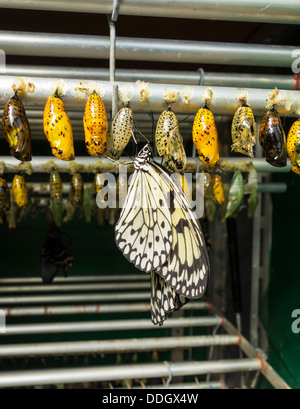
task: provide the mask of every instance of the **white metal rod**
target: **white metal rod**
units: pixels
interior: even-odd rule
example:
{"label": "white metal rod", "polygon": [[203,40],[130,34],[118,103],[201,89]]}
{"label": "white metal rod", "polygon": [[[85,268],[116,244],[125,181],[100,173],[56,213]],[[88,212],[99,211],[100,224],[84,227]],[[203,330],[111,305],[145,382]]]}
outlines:
{"label": "white metal rod", "polygon": [[16,358],[28,356],[71,355],[102,353],[115,353],[134,352],[160,350],[179,348],[185,348],[232,345],[238,345],[239,337],[235,335],[215,335],[213,336],[193,336],[158,338],[140,338],[116,340],[94,341],[57,342],[49,343],[20,344],[6,345],[0,345],[0,358]]}
{"label": "white metal rod", "polygon": [[[169,386],[163,385],[149,385],[142,387],[136,387],[134,386],[130,388],[132,389],[147,389],[145,390],[152,389],[225,389],[225,386],[223,382],[219,381],[214,381],[210,382],[198,382],[188,383],[172,384],[172,382]],[[122,389],[124,388],[119,388]]]}
{"label": "white metal rod", "polygon": [[[287,183],[259,183],[257,187],[257,191],[263,193],[285,193],[287,189]],[[27,183],[27,187],[30,191],[31,195],[43,195],[48,194],[50,190],[50,186],[48,185],[37,183]],[[63,182],[62,187],[62,193],[68,195],[70,190],[69,184]],[[41,291],[52,291],[52,287],[50,285],[48,290],[43,286],[41,286]],[[21,291],[29,291],[29,290],[24,290],[25,287],[19,287]],[[91,184],[85,183],[84,186],[87,187],[91,187]],[[14,291],[14,289],[7,287],[10,292]],[[35,291],[35,287],[30,287],[30,290]],[[10,189],[12,184],[8,183]],[[66,290],[70,287],[65,286]],[[0,292],[3,291],[0,286]],[[101,290],[101,287],[97,288]],[[90,288],[93,289],[93,287]]]}
{"label": "white metal rod", "polygon": [[118,290],[142,289],[146,289],[150,288],[150,279],[148,282],[144,282],[136,283],[132,282],[128,283],[123,283],[118,287],[116,287],[116,283],[106,283],[96,284],[98,283],[90,284],[81,284],[67,285],[69,284],[57,285],[53,284],[30,286],[6,286],[0,287],[0,293],[23,293],[38,292],[42,293],[47,292],[54,292],[91,291],[95,291]]}
{"label": "white metal rod", "polygon": [[[150,302],[142,302],[144,303],[116,304],[76,305],[61,306],[25,307],[19,307],[5,308],[1,307],[7,317],[14,316],[32,316],[65,315],[97,314],[141,312],[150,312]],[[210,306],[209,302],[190,302],[184,306],[183,309],[188,310],[193,310],[198,311],[209,310]]]}
{"label": "white metal rod", "polygon": [[[263,88],[274,88],[295,90],[297,83],[294,75],[273,75],[259,74],[204,72],[203,86],[217,86]],[[98,68],[46,66],[14,65],[6,65],[5,72],[8,76],[64,78],[83,78],[87,80],[110,81],[109,69]],[[156,83],[169,83],[187,85],[199,85],[201,77],[199,71],[194,72],[190,71],[174,71],[152,70],[115,69],[115,80],[121,82],[133,82],[139,80]]]}
{"label": "white metal rod", "polygon": [[[147,103],[141,104],[139,86],[135,83],[126,83],[126,87],[129,88],[133,96],[130,101],[130,105],[134,112],[161,112],[166,109],[166,103],[164,99],[165,92],[170,88],[170,84],[159,84],[149,83],[148,86],[151,93],[150,99]],[[211,108],[215,115],[233,115],[237,108],[236,96],[240,93],[240,89],[228,87],[214,87]],[[51,88],[55,81],[53,78],[35,77],[30,79],[35,87],[35,92],[26,94],[22,100],[26,109],[38,107],[44,108],[47,98],[53,93]],[[178,100],[174,106],[174,112],[177,112],[195,115],[203,101],[203,93],[206,88],[203,86],[190,86],[189,90],[191,98],[188,104],[184,103],[185,87],[178,85],[173,87],[179,92]],[[79,84],[79,80],[71,79],[64,79],[65,85],[65,94],[63,98],[67,111],[74,109],[83,111],[87,99],[78,99],[75,89]],[[269,94],[272,90],[253,88],[246,89],[248,96],[248,101],[256,115],[264,115],[266,111],[266,100]],[[278,97],[284,101],[276,107],[281,115],[297,117],[296,113],[298,97],[298,91],[281,90]],[[1,75],[0,78],[0,105],[5,105],[8,99],[12,94],[12,86],[17,79],[17,77]],[[99,84],[103,92],[103,101],[107,109],[111,108],[112,90],[112,83],[103,81]],[[118,85],[119,90],[123,90],[124,84],[116,82],[113,84]],[[287,109],[286,100],[291,102]],[[119,101],[119,109],[124,105]]]}
{"label": "white metal rod", "polygon": [[[64,283],[68,284],[72,282],[81,282],[86,283],[91,282],[122,281],[150,280],[146,274],[136,274],[130,275],[126,274],[122,275],[112,274],[110,275],[96,275],[78,276],[60,277],[56,277],[55,280],[56,283]],[[38,277],[15,277],[13,278],[9,277],[4,278],[0,278],[0,284],[14,284],[21,283],[40,284],[42,280]]]}
{"label": "white metal rod", "polygon": [[[116,40],[116,59],[121,60],[156,61],[193,63],[210,64],[260,66],[291,67],[294,60],[293,51],[297,52],[297,48],[292,46],[260,45],[252,44],[209,42],[155,39],[147,39],[119,37]],[[109,59],[110,38],[101,36],[74,35],[9,31],[0,31],[0,41],[1,47],[7,55],[16,55],[79,58],[96,58]]]}
{"label": "white metal rod", "polygon": [[0,387],[7,387],[33,385],[45,385],[63,383],[74,383],[99,381],[108,381],[124,379],[158,378],[167,377],[171,374],[175,376],[200,375],[210,373],[224,373],[246,371],[257,371],[261,369],[261,361],[258,359],[231,359],[225,360],[202,362],[170,362],[150,364],[104,366],[84,368],[56,369],[45,369],[29,371],[13,371],[0,373]]}
{"label": "white metal rod", "polygon": [[58,303],[81,302],[109,301],[136,300],[145,300],[149,299],[149,292],[134,292],[132,293],[115,293],[103,294],[99,293],[91,294],[83,294],[61,295],[26,296],[18,297],[0,297],[0,305],[3,306],[3,305],[38,304],[44,303],[49,304]]}
{"label": "white metal rod", "polygon": [[[134,320],[90,321],[86,322],[66,322],[39,324],[6,325],[6,333],[2,335],[45,334],[52,333],[70,333],[87,332],[132,330],[157,329],[161,327],[154,326],[150,320],[142,319],[136,319]],[[164,324],[163,328],[203,327],[207,327],[219,325],[221,324],[221,320],[219,316],[210,316],[206,317],[196,317],[175,319],[169,318]]]}
{"label": "white metal rod", "polygon": [[[266,162],[265,158],[249,158],[245,156],[243,157],[230,157],[222,158],[221,163],[223,159],[225,163],[234,164],[242,160],[249,163],[252,162],[258,172],[278,172],[283,173],[291,171],[289,160],[287,166],[280,168],[272,166]],[[45,168],[45,164],[50,161],[54,161],[59,172],[65,173],[70,173],[69,164],[54,157],[34,156],[30,163],[34,173],[49,173],[49,169]],[[84,168],[85,165],[97,164],[97,169],[101,165],[106,172],[119,172],[119,166],[115,164],[108,159],[104,158],[81,157],[77,155],[76,162],[84,167],[80,169],[81,173],[91,172],[90,167]],[[0,161],[5,162],[5,173],[15,173],[19,168],[20,162],[16,159],[10,156],[0,156]],[[198,162],[198,158],[188,158],[186,172],[192,172],[196,171],[196,167]],[[121,164],[132,160],[130,157],[122,157],[119,162]],[[162,159],[158,157],[153,159],[160,163]]]}
{"label": "white metal rod", "polygon": [[[242,2],[235,0],[141,0],[122,0],[120,8],[119,14],[123,15],[146,16],[197,19],[241,21],[268,23],[299,24],[300,14],[299,2],[296,0],[272,0],[272,2],[265,0],[246,0]],[[53,0],[0,0],[0,7],[37,10],[65,11],[70,12],[95,13],[110,14],[112,10],[112,0],[91,0],[87,1],[75,0],[71,1]]]}

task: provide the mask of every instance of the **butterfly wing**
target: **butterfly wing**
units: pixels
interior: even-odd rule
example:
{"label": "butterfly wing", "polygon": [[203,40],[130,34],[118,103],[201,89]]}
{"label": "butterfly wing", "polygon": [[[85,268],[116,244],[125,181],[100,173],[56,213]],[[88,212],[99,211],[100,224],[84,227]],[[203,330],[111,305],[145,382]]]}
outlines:
{"label": "butterfly wing", "polygon": [[151,313],[151,320],[154,325],[160,324],[160,327],[167,318],[169,313],[173,311],[178,310],[189,301],[189,300],[181,295],[176,294],[175,290],[169,285],[165,283],[164,279],[160,276],[154,271],[151,271],[151,295],[150,299]]}
{"label": "butterfly wing", "polygon": [[116,243],[119,248],[127,260],[131,262],[139,269],[146,272],[152,271],[165,263],[171,251],[172,239],[172,232],[171,217],[168,207],[168,198],[165,193],[161,188],[160,174],[147,163],[144,170],[135,170],[132,181],[119,219],[115,227],[116,239]]}
{"label": "butterfly wing", "polygon": [[172,225],[172,248],[167,262],[155,270],[164,279],[166,284],[170,285],[174,289],[176,293],[190,299],[199,298],[204,294],[207,284],[209,272],[209,261],[204,236],[197,216],[192,209],[191,204],[176,180],[172,179],[166,169],[154,162],[150,165],[154,167],[160,172],[161,179],[163,182],[163,189],[170,191],[170,210]]}

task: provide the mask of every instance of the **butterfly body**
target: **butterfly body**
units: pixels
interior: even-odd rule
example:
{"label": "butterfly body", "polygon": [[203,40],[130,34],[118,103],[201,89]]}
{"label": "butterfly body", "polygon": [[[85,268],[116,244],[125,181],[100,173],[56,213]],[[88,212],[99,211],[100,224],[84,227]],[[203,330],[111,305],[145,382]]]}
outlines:
{"label": "butterfly body", "polygon": [[272,165],[278,167],[283,167],[287,165],[287,161],[286,138],[279,114],[273,106],[265,115],[262,121],[259,136],[260,143],[266,155],[266,161]]}
{"label": "butterfly body", "polygon": [[101,98],[97,93],[93,93],[88,99],[85,107],[85,111],[84,115],[83,120],[85,135],[85,144],[87,151],[90,156],[99,157],[104,153],[106,146],[106,139],[107,135],[108,125],[105,107],[103,102]]}
{"label": "butterfly body", "polygon": [[27,207],[28,201],[27,187],[25,179],[22,175],[15,174],[12,184],[12,190],[15,201],[18,207],[23,208]]}
{"label": "butterfly body", "polygon": [[31,161],[32,157],[31,138],[31,134],[28,120],[25,111],[24,107],[21,101],[16,94],[9,99],[9,100],[4,109],[2,121],[3,132],[10,147],[10,151],[12,156],[21,161]]}
{"label": "butterfly body", "polygon": [[243,106],[239,107],[235,113],[232,123],[231,132],[232,137],[232,141],[231,150],[235,152],[241,153],[250,157],[254,157],[253,148],[256,143],[257,124],[256,124],[252,110],[248,105],[244,104]]}
{"label": "butterfly body", "polygon": [[52,154],[58,158],[65,161],[70,161],[74,160],[75,156],[73,140],[73,133],[70,120],[66,112],[64,104],[61,98],[56,94],[49,97],[45,105],[43,121],[44,125],[44,132],[49,142],[52,149]]}
{"label": "butterfly body", "polygon": [[0,213],[4,211],[4,212],[9,210],[10,208],[10,194],[8,186],[6,180],[2,178],[0,178]]}
{"label": "butterfly body", "polygon": [[198,152],[199,160],[205,165],[212,167],[218,165],[220,161],[219,150],[218,134],[217,129],[215,123],[214,116],[211,110],[205,105],[199,109],[196,115],[194,120],[192,134],[193,132],[193,140]]}

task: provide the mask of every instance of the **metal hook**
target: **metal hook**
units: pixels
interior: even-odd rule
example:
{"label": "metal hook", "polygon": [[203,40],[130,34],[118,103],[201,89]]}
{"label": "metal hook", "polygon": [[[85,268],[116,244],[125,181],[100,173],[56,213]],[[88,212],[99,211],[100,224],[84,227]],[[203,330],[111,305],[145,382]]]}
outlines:
{"label": "metal hook", "polygon": [[173,375],[171,370],[170,363],[166,361],[164,361],[164,364],[166,364],[168,368],[168,378],[166,382],[166,388],[169,388],[170,383],[172,380]]}
{"label": "metal hook", "polygon": [[196,71],[199,72],[200,75],[198,85],[201,86],[202,86],[204,82],[204,78],[205,72],[203,68],[200,68]]}

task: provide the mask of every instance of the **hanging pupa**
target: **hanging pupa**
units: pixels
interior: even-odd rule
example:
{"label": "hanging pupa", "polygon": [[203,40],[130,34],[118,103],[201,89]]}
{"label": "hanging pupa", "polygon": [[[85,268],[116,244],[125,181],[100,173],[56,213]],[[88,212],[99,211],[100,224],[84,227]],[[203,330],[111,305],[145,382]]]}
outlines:
{"label": "hanging pupa", "polygon": [[171,170],[175,172],[179,172],[184,170],[186,166],[186,156],[185,151],[183,145],[182,138],[179,131],[178,122],[177,118],[174,112],[172,110],[170,105],[167,110],[163,111],[159,117],[156,128],[155,137],[157,151],[159,155],[164,157],[165,165]]}
{"label": "hanging pupa", "polygon": [[6,180],[0,177],[0,215],[1,213],[1,212],[5,212],[9,210],[10,208],[10,193]]}
{"label": "hanging pupa", "polygon": [[214,116],[212,112],[209,108],[206,101],[202,107],[198,111],[196,115],[194,120],[192,132],[193,136],[193,141],[196,147],[199,156],[199,160],[205,165],[211,167],[218,165],[220,161],[219,151],[218,134],[214,119]]}
{"label": "hanging pupa", "polygon": [[106,147],[107,141],[107,135],[108,125],[106,112],[104,104],[101,97],[94,91],[89,97],[86,104],[85,109],[83,120],[84,129],[85,133],[85,144],[87,152],[91,156],[97,157],[101,156],[104,152]]}
{"label": "hanging pupa", "polygon": [[130,107],[129,102],[127,102],[124,107],[119,110],[114,117],[112,123],[109,135],[107,153],[111,158],[115,160],[119,159],[128,143],[132,134],[133,126],[133,113]]}
{"label": "hanging pupa", "polygon": [[15,202],[16,203],[18,207],[22,208],[27,207],[28,203],[28,198],[27,187],[26,182],[24,176],[16,174],[14,177],[12,184],[12,190]]}
{"label": "hanging pupa", "polygon": [[255,146],[256,142],[257,130],[257,126],[252,110],[248,104],[247,106],[245,99],[240,99],[240,106],[235,113],[233,118],[231,130],[232,141],[231,150],[235,152],[241,153],[250,157],[254,157],[253,147]]}
{"label": "hanging pupa", "polygon": [[300,172],[300,118],[297,118],[299,119],[295,121],[291,127],[287,137],[287,152],[291,162],[292,168],[291,166],[292,171],[298,174],[299,176]]}
{"label": "hanging pupa", "polygon": [[223,184],[222,179],[223,178],[219,175],[215,174],[212,179],[212,184],[213,188],[214,196],[218,204],[221,205],[225,202],[225,196]]}
{"label": "hanging pupa", "polygon": [[75,157],[72,126],[69,118],[66,112],[64,104],[57,92],[48,98],[45,106],[43,119],[44,127],[44,132],[50,144],[52,150],[52,154],[59,159],[66,161],[72,161]]}
{"label": "hanging pupa", "polygon": [[266,161],[273,166],[278,167],[282,167],[286,166],[287,162],[287,158],[286,139],[284,130],[281,121],[280,117],[274,105],[267,111],[267,112],[263,118],[260,130],[259,137],[260,143],[266,155]]}
{"label": "hanging pupa", "polygon": [[78,173],[74,173],[71,180],[70,189],[70,199],[71,203],[74,207],[78,207],[82,206],[83,202],[83,196],[84,192],[83,181],[82,176]]}
{"label": "hanging pupa", "polygon": [[21,100],[19,98],[16,92],[9,100],[5,106],[2,121],[2,125],[4,134],[6,139],[9,144],[10,148],[10,152],[12,156],[21,161],[31,161],[32,157],[31,134],[29,124],[24,107]]}
{"label": "hanging pupa", "polygon": [[52,202],[56,204],[60,204],[62,200],[62,184],[60,174],[56,171],[51,171],[49,180],[50,186],[50,197]]}
{"label": "hanging pupa", "polygon": [[235,171],[229,188],[228,199],[225,218],[235,218],[243,202],[244,190],[243,177],[241,172],[239,171]]}

